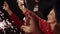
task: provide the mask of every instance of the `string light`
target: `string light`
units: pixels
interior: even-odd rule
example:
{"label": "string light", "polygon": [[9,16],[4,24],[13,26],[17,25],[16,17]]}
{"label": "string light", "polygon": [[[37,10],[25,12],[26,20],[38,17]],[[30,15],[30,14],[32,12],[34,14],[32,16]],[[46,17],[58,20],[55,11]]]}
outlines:
{"label": "string light", "polygon": [[[1,32],[0,33],[4,32],[2,33],[6,34],[8,31],[9,33],[7,34],[11,33],[17,33],[18,31],[17,32],[18,29],[15,25],[11,24],[15,21],[10,20],[12,21],[10,22],[9,20],[11,19],[9,19],[5,17],[6,13],[5,15],[1,10],[0,12],[0,28]],[[20,34],[19,32],[18,34]],[[1,22],[1,20],[2,20],[2,21]],[[9,32],[9,31],[10,31],[11,32]]]}

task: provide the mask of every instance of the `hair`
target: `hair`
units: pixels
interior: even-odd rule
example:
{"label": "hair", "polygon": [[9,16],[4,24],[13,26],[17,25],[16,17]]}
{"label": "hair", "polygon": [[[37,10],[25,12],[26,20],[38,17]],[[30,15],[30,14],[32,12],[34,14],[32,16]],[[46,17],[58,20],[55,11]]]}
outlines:
{"label": "hair", "polygon": [[39,4],[40,8],[40,11],[42,11],[43,15],[44,18],[42,18],[47,20],[47,16],[50,12],[53,7],[53,5],[59,0],[40,0],[40,4],[39,2],[40,6]]}
{"label": "hair", "polygon": [[[55,34],[59,33],[57,32],[59,31],[60,33],[59,29],[60,31],[60,25],[59,27],[60,23],[59,25],[60,21],[60,3],[59,5],[60,1],[60,0],[40,0],[39,3],[40,11],[42,11],[43,15],[43,19],[46,19],[47,21],[47,16],[50,12],[54,5],[56,7],[54,9],[55,11],[57,23],[55,29],[56,29],[56,33]],[[30,7],[28,8],[32,10],[31,8],[33,8],[33,7],[35,4],[33,1],[35,0],[30,0],[30,4],[28,1],[27,4],[28,2],[28,6],[32,6]],[[32,2],[31,3],[31,1],[32,1]],[[32,4],[33,4],[34,5],[32,5]]]}
{"label": "hair", "polygon": [[[39,4],[40,10],[41,11],[42,11],[44,19],[47,19],[47,15],[48,15],[53,5],[55,5],[55,11],[57,22],[55,29],[56,29],[56,34],[59,34],[60,30],[60,3],[59,5],[60,1],[60,0],[40,0]],[[6,1],[9,5],[10,9],[16,13],[21,17],[22,15],[19,8],[18,7],[17,2],[16,4],[16,0],[6,0]],[[32,11],[31,7],[32,9],[35,4],[35,2],[32,2],[35,0],[27,0],[28,6],[30,11],[30,8]],[[1,3],[0,1],[0,6],[2,7],[3,2],[2,0],[0,0],[1,1],[2,1]],[[18,10],[18,14],[17,12]],[[28,1],[29,1],[29,2],[28,3]],[[21,14],[21,15],[20,16],[20,14]]]}
{"label": "hair", "polygon": [[54,33],[56,34],[60,34],[60,0],[58,0],[58,1],[55,5],[55,11],[57,23],[55,27],[56,32]]}
{"label": "hair", "polygon": [[[40,0],[40,10],[43,11],[43,15],[46,19],[47,17],[47,16],[52,8],[53,8],[54,8],[56,17],[57,23],[55,27],[56,32],[54,33],[56,34],[60,34],[60,0],[48,0],[50,1],[44,0]],[[53,7],[53,6],[54,6],[55,7]]]}
{"label": "hair", "polygon": [[48,6],[53,6],[52,9],[53,7],[55,11],[55,15],[56,17],[57,23],[55,27],[56,32],[54,33],[56,34],[60,34],[60,0],[52,0],[51,5]]}

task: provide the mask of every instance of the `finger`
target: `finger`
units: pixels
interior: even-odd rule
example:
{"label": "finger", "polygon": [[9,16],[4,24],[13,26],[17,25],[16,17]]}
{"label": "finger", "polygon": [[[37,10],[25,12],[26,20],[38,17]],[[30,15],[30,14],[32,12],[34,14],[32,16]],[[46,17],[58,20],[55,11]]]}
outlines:
{"label": "finger", "polygon": [[28,24],[24,23],[25,26]]}
{"label": "finger", "polygon": [[28,25],[30,21],[30,19],[28,15],[26,18],[26,24]]}
{"label": "finger", "polygon": [[30,27],[27,26],[22,29],[24,32],[29,32],[30,31]]}
{"label": "finger", "polygon": [[27,29],[25,28],[29,26],[27,26],[23,25],[22,24],[21,29]]}
{"label": "finger", "polygon": [[30,13],[26,14],[25,20],[27,21],[25,23],[29,26],[30,25],[29,21],[30,23],[30,17],[27,15]]}
{"label": "finger", "polygon": [[23,26],[22,24],[21,29],[23,29],[24,24]]}
{"label": "finger", "polygon": [[30,30],[27,29],[23,29],[24,32],[29,33],[30,33]]}

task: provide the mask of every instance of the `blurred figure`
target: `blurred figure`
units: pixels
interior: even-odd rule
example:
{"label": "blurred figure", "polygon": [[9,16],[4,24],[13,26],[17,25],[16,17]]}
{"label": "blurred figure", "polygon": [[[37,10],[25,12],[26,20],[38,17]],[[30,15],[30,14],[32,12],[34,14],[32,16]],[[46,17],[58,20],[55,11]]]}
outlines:
{"label": "blurred figure", "polygon": [[[13,12],[10,9],[8,5],[6,2],[4,2],[4,6],[5,8],[4,9],[8,12],[9,15],[10,15],[10,17],[13,17],[11,18],[13,21],[17,21],[14,24],[17,25],[18,28],[23,24],[23,21],[19,21],[19,18],[17,18],[17,16],[15,14],[13,14]],[[15,17],[14,17],[15,16]],[[18,21],[19,21],[19,22]],[[19,24],[19,25],[18,25]],[[21,24],[21,25],[20,24]]]}
{"label": "blurred figure", "polygon": [[[59,19],[60,15],[60,0],[40,0],[39,4],[40,6],[40,10],[43,14],[44,19],[48,20],[47,19],[47,16],[53,7],[54,7],[56,15],[57,22],[56,29],[57,31],[56,32],[60,32],[60,26],[59,28],[60,24],[59,26],[60,22],[60,17]],[[28,2],[28,6],[30,6],[34,7],[31,5],[34,3],[29,4],[29,2]],[[58,33],[54,33],[56,34]],[[32,7],[30,7],[30,8],[31,8]],[[28,1],[28,0],[27,0],[27,1]]]}
{"label": "blurred figure", "polygon": [[[28,9],[24,8],[21,8],[23,9],[22,12],[23,10],[26,15],[25,11],[30,11]],[[34,15],[34,17],[38,17],[36,16]],[[33,12],[32,16],[34,14]],[[38,19],[39,21],[39,16]],[[27,10],[25,10],[25,9],[26,9]],[[32,12],[30,12],[30,13],[31,13]],[[43,21],[43,20],[42,19],[42,21]],[[44,19],[44,21],[45,21],[45,20]],[[47,29],[47,31],[48,31],[48,30]],[[28,12],[28,13],[29,13],[29,12]]]}
{"label": "blurred figure", "polygon": [[[54,29],[57,22],[56,19],[54,9],[52,9],[47,18],[48,18],[48,21],[45,20],[40,18],[37,20],[39,20],[39,24],[38,24],[40,28],[44,33],[45,34],[55,34],[55,29]],[[37,29],[35,28],[39,29],[38,28],[36,25],[36,21],[35,23],[36,17],[34,21],[34,17],[32,15],[28,14],[29,15],[28,18],[29,16],[32,20],[31,19],[29,23],[31,24],[28,26],[24,26],[24,25],[20,27],[24,30],[23,31],[30,33],[34,33],[32,32],[36,33],[37,31],[33,29]],[[31,12],[31,14],[32,14],[32,13]],[[39,30],[38,29],[38,31],[39,31]],[[39,34],[39,33],[38,32],[38,34]]]}
{"label": "blurred figure", "polygon": [[[14,20],[15,23],[14,24],[19,28],[25,23],[19,19],[15,14],[13,14],[9,8],[8,4],[5,2],[4,6],[6,7],[4,8],[8,8],[4,10],[8,10],[7,11],[10,16],[12,20]],[[25,14],[24,11],[23,14]],[[41,33],[40,31],[39,33]],[[27,17],[27,14],[26,15]],[[37,33],[38,33],[38,32],[37,31]]]}

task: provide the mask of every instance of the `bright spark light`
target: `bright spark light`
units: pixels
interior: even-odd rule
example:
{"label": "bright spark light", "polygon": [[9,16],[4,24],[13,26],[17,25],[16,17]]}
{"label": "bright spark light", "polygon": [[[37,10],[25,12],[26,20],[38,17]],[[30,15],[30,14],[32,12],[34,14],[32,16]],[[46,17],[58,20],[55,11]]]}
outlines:
{"label": "bright spark light", "polygon": [[0,22],[0,28],[4,29],[6,24],[5,25],[5,21],[1,21],[3,22]]}

